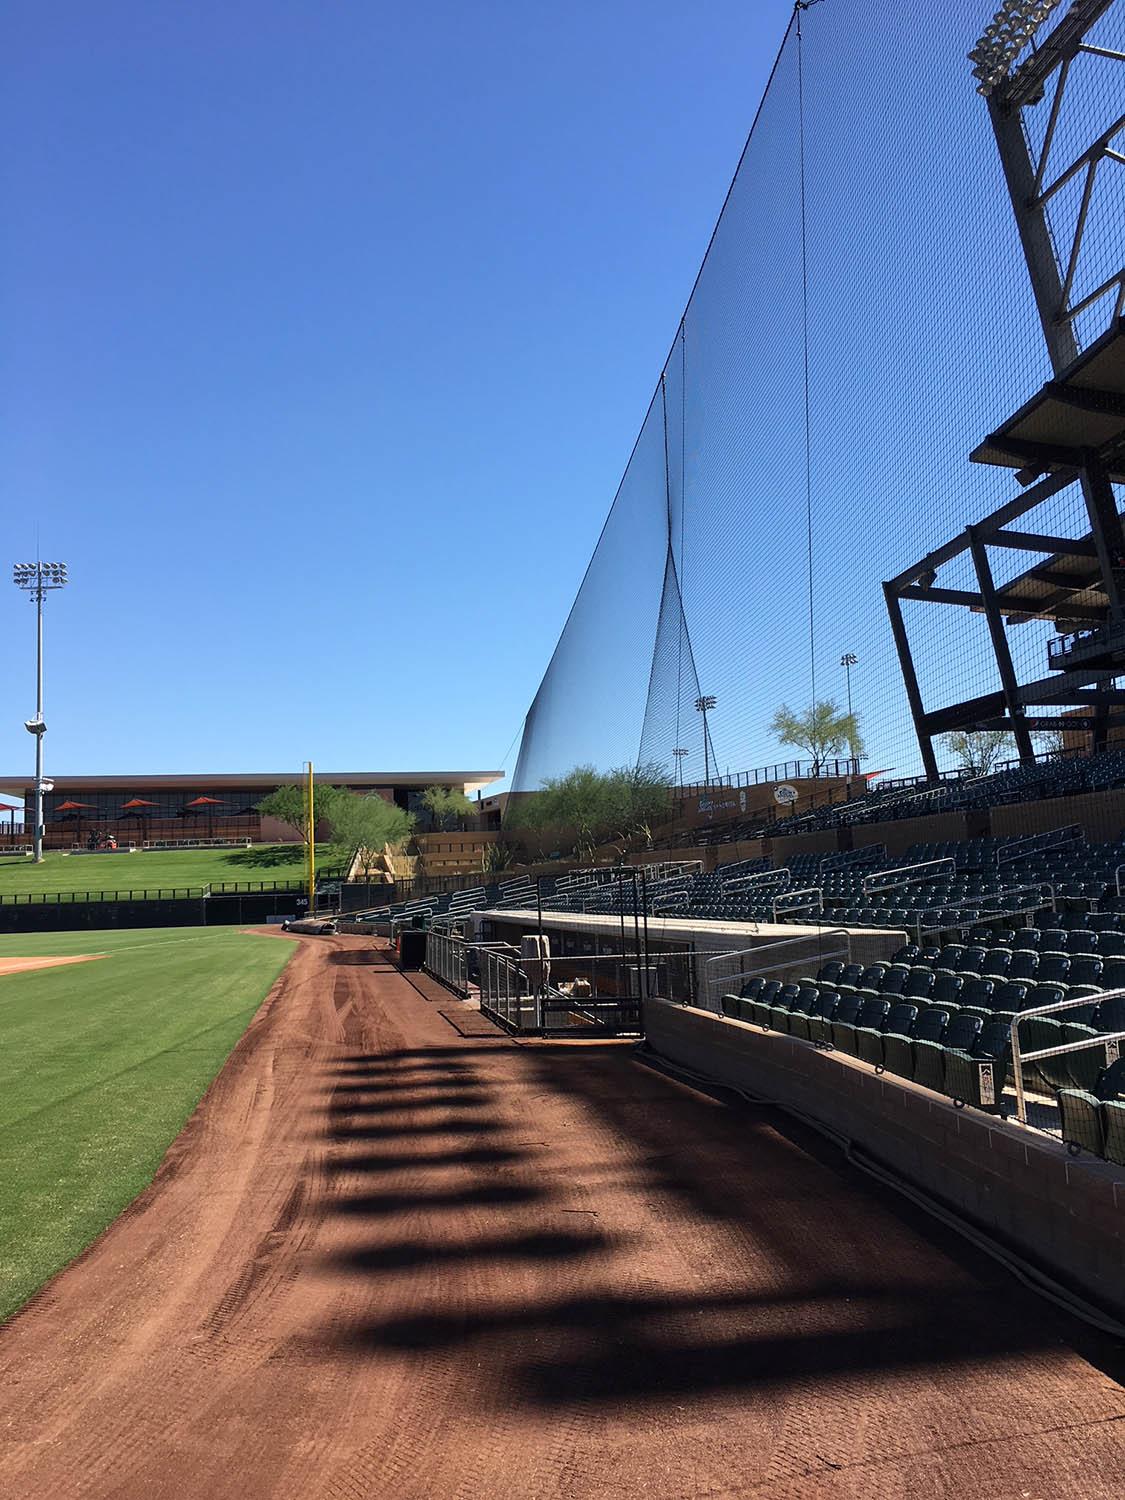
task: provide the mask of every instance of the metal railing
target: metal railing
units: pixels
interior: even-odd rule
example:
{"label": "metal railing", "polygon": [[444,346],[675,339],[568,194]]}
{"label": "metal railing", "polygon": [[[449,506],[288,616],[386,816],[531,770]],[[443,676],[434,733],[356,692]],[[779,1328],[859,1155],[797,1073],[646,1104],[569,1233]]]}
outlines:
{"label": "metal railing", "polygon": [[871,845],[859,850],[850,850],[824,856],[818,864],[818,878],[829,872],[854,868],[869,862],[877,862],[887,857],[885,842]]}
{"label": "metal railing", "polygon": [[426,970],[464,999],[469,995],[468,970],[466,944],[462,939],[449,935],[442,935],[431,930],[427,933],[424,966]]}
{"label": "metal railing", "polygon": [[822,918],[824,909],[822,887],[809,887],[796,890],[786,890],[773,898],[771,904],[772,921],[777,924],[779,918],[778,911],[779,903],[805,897],[816,898],[785,909],[784,914],[788,918],[798,913],[814,911]]}
{"label": "metal railing", "polygon": [[936,867],[948,867],[951,876],[956,876],[956,861],[951,857],[942,857],[888,870],[878,871],[862,879],[862,890],[865,895],[873,894],[880,891],[898,889],[911,884],[925,882],[929,876],[915,872],[928,871],[933,872]]}
{"label": "metal railing", "polygon": [[1064,826],[1038,834],[1024,836],[997,849],[996,867],[1032,855],[1084,841],[1084,831],[1079,824]]}
{"label": "metal railing", "polygon": [[791,870],[787,867],[779,867],[729,879],[720,882],[720,889],[723,894],[747,891],[754,886],[776,884],[788,887],[792,878]]}
{"label": "metal railing", "polygon": [[672,789],[683,796],[703,795],[716,788],[739,788],[798,779],[837,777],[858,777],[862,775],[859,760],[854,758],[836,758],[819,761],[807,760],[795,760],[726,775],[713,775],[709,782],[684,784]]}
{"label": "metal railing", "polygon": [[494,948],[480,947],[480,1003],[482,1012],[497,1020],[510,1030],[537,1029],[541,1023],[541,1011],[527,976],[518,962]]}
{"label": "metal railing", "polygon": [[[924,946],[923,938],[928,935],[967,930],[981,923],[985,918],[1010,920],[1016,918],[1032,919],[1049,904],[1053,912],[1057,910],[1055,889],[1048,881],[1042,881],[1031,885],[1014,887],[991,896],[977,898],[977,916],[970,920],[926,923],[925,917],[944,908],[932,908],[919,911],[916,920],[907,919],[903,924],[913,931],[919,946]],[[998,900],[1032,891],[1039,899],[1028,905],[987,911],[982,904],[986,901]],[[1051,893],[1047,899],[1042,894],[1044,887]],[[946,909],[955,909],[959,903],[950,903]],[[1032,925],[1029,920],[1024,925]]]}
{"label": "metal railing", "polygon": [[[721,995],[728,992],[727,986],[735,981],[739,987],[748,979],[783,972],[814,960],[819,964],[838,958],[850,961],[851,935],[846,929],[825,929],[816,935],[784,939],[748,949],[719,953],[704,961],[704,989],[707,1008],[713,1011],[721,1011]],[[729,966],[724,973],[715,967],[721,964]],[[757,962],[767,955],[770,959],[765,963]],[[744,963],[746,959],[756,960],[749,966]],[[793,952],[798,948],[806,950],[802,953]],[[784,949],[786,956],[779,956]]]}
{"label": "metal railing", "polygon": [[1125,997],[1125,989],[1115,989],[1021,1011],[1014,1017],[1010,1027],[1010,1034],[1018,1118],[1021,1124],[1027,1124],[1026,1094],[1024,1079],[1024,1065],[1046,1058],[1102,1047],[1106,1049],[1107,1065],[1118,1059],[1121,1040],[1125,1040],[1125,1031],[1106,1033],[1079,1041],[1029,1052],[1021,1052],[1018,1033],[1019,1026],[1025,1020],[1079,1007],[1089,1007],[1109,999]]}

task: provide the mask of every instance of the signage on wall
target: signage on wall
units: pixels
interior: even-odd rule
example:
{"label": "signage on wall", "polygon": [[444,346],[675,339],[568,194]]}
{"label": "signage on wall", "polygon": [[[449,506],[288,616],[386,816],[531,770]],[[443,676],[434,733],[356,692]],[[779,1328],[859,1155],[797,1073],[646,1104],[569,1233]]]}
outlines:
{"label": "signage on wall", "polygon": [[775,786],[773,794],[776,802],[784,806],[789,806],[796,802],[799,794],[797,789],[790,784],[784,783]]}

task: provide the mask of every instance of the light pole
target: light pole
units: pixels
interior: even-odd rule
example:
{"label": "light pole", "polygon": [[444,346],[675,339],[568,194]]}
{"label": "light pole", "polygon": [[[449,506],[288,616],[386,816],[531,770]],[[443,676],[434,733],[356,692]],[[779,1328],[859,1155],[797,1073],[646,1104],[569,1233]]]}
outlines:
{"label": "light pole", "polygon": [[43,602],[45,592],[63,588],[67,582],[67,565],[63,563],[45,563],[37,559],[35,563],[13,564],[13,583],[30,594],[37,607],[37,696],[35,717],[25,722],[25,727],[36,739],[34,863],[43,862],[43,796],[48,787],[44,784],[43,769],[43,738],[46,728],[43,718]]}
{"label": "light pole", "polygon": [[707,712],[716,708],[716,697],[712,695],[702,695],[695,700],[695,709],[702,713],[703,723],[703,742],[705,761],[705,768],[704,785],[709,785],[709,749],[707,719]]}
{"label": "light pole", "polygon": [[677,780],[682,793],[683,788],[683,779],[682,768],[683,758],[690,753],[689,749],[681,747],[672,749],[672,752],[677,761]]}
{"label": "light pole", "polygon": [[852,715],[852,700],[850,684],[850,671],[853,666],[857,665],[858,659],[856,655],[850,652],[846,652],[841,658],[840,665],[844,667],[846,672],[847,694],[848,713],[849,717]]}

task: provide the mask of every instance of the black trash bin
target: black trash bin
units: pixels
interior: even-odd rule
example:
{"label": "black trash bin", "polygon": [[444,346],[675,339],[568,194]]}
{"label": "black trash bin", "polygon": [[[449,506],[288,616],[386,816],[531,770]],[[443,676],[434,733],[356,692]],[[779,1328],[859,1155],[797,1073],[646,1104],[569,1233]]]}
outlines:
{"label": "black trash bin", "polygon": [[398,934],[396,951],[399,965],[401,969],[419,969],[424,965],[427,935],[425,931],[411,928],[403,930]]}

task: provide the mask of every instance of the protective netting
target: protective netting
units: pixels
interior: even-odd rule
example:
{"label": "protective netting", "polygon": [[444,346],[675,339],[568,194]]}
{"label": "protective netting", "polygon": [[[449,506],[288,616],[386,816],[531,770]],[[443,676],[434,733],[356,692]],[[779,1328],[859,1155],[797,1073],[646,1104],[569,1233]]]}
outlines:
{"label": "protective netting", "polygon": [[[704,779],[702,694],[714,696],[706,758],[712,771],[732,773],[794,757],[768,728],[781,704],[800,711],[821,698],[846,706],[845,652],[856,657],[849,680],[871,767],[912,774],[922,766],[880,585],[1019,491],[1011,472],[969,462],[968,454],[1052,375],[985,100],[977,93],[966,55],[990,19],[989,0],[946,0],[890,9],[875,0],[822,0],[793,18],[616,498],[551,661],[528,713],[512,788],[523,792],[576,765],[655,761],[687,783]],[[1000,683],[981,614],[906,602],[903,607],[922,693],[932,707],[996,691]],[[1085,210],[1083,250],[1072,279],[1072,305],[1122,267],[1125,167],[1107,160]],[[1094,53],[1078,60],[1067,109],[1056,118],[1054,154],[1104,128],[1107,99],[1121,99],[1125,65]],[[1081,173],[1050,200],[1050,228],[1064,273],[1085,190]],[[1078,537],[1088,528],[1076,486],[1035,513],[1035,530]],[[1009,633],[1018,672],[1042,672],[1050,625],[1038,620]],[[1087,38],[1108,51],[1125,49],[1125,4],[1116,0]],[[1080,348],[1108,327],[1113,296],[1091,304],[1074,322]],[[1011,551],[993,559],[998,584],[1042,559]],[[967,554],[949,565],[943,584],[976,588]],[[1031,145],[1048,129],[1047,110],[1028,111]]]}

